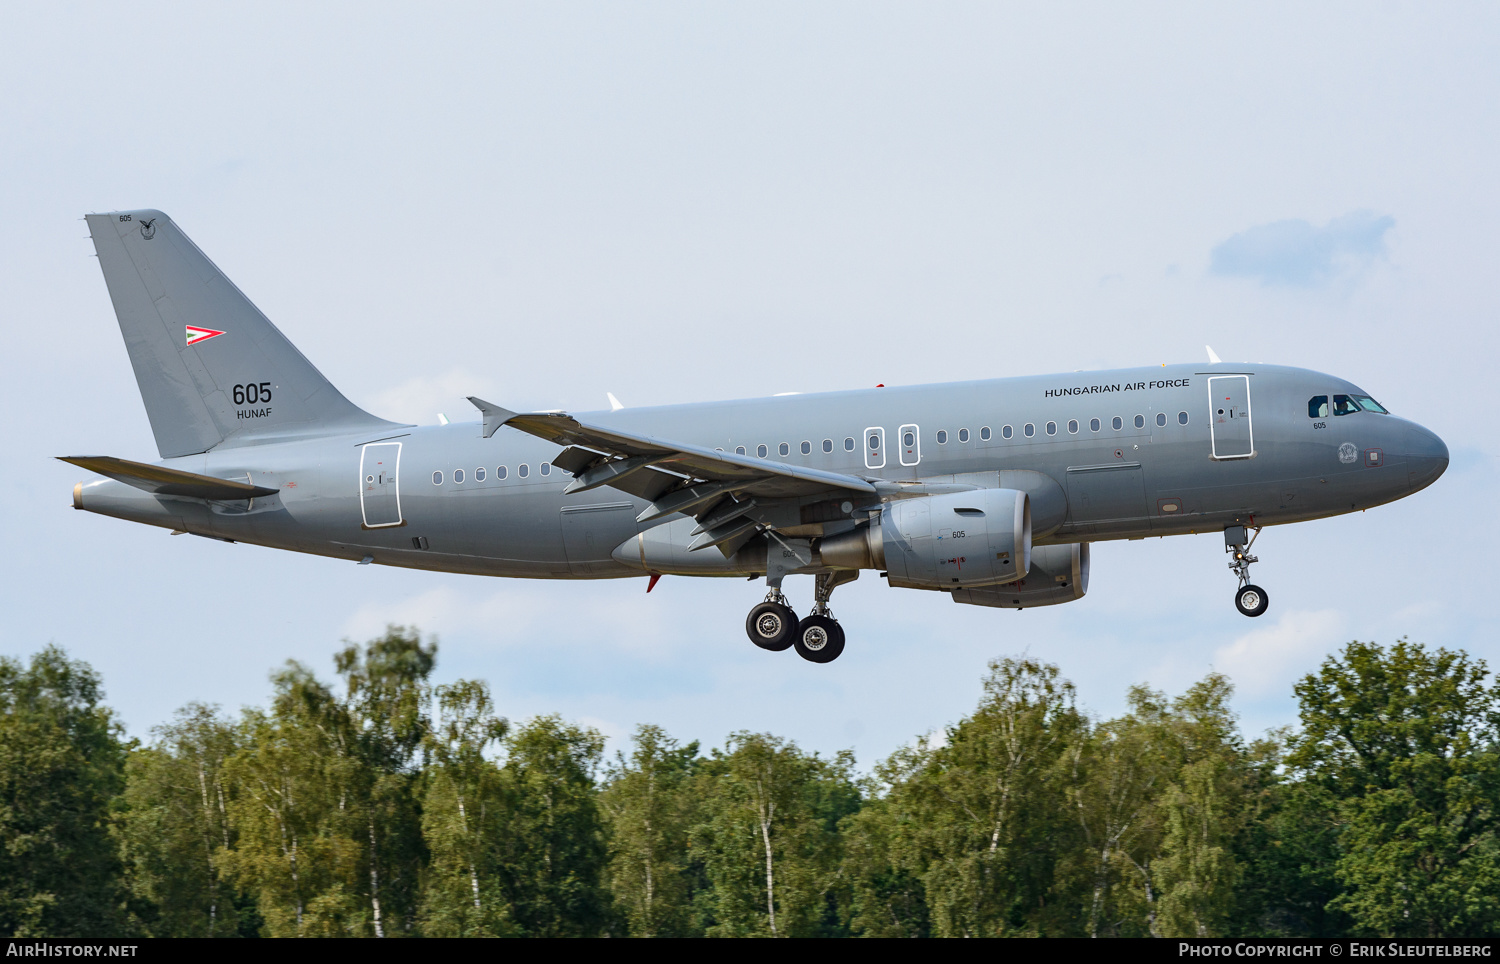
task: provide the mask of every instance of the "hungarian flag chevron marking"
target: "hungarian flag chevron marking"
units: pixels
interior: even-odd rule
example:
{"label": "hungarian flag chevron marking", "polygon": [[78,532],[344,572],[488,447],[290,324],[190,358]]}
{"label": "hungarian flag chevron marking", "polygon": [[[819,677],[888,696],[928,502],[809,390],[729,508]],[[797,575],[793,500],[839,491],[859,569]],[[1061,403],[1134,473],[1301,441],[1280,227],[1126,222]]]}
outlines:
{"label": "hungarian flag chevron marking", "polygon": [[217,330],[188,325],[186,327],[186,345],[190,346],[203,341],[216,337],[225,333],[224,331]]}

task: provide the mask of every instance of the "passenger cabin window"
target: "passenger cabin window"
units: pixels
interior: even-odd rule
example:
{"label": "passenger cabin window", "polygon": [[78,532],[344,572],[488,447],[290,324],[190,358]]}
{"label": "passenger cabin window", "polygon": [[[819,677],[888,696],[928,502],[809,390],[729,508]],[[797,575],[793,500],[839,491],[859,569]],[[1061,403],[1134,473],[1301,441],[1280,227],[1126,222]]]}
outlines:
{"label": "passenger cabin window", "polygon": [[833,441],[830,439],[824,439],[822,443],[822,449],[824,453],[831,453],[833,450]]}
{"label": "passenger cabin window", "polygon": [[476,482],[482,482],[486,480],[486,469],[483,467],[479,467],[475,469],[474,475]]}
{"label": "passenger cabin window", "polygon": [[458,469],[453,472],[453,477],[455,484],[463,484],[466,475],[462,469]]}
{"label": "passenger cabin window", "polygon": [[1090,419],[1090,430],[1093,432],[1099,432],[1101,429],[1101,421],[1097,418]]}
{"label": "passenger cabin window", "polygon": [[939,430],[936,435],[936,439],[939,444],[946,444],[947,440],[947,432],[944,430]]}
{"label": "passenger cabin window", "polygon": [[1159,427],[1164,427],[1167,421],[1165,413],[1158,413],[1155,418],[1156,424]]}
{"label": "passenger cabin window", "polygon": [[790,455],[790,447],[789,443],[784,442],[779,444],[778,450],[780,455],[784,457]]}
{"label": "passenger cabin window", "polygon": [[540,469],[541,475],[546,476],[550,475],[551,467],[550,462],[544,462],[540,464]]}
{"label": "passenger cabin window", "polygon": [[810,441],[804,440],[801,444],[800,448],[801,454],[806,455],[810,454],[811,450],[811,445]]}
{"label": "passenger cabin window", "polygon": [[757,456],[761,458],[766,458],[768,454],[768,447],[764,444],[759,444],[757,447]]}
{"label": "passenger cabin window", "polygon": [[1056,423],[1050,420],[1046,425],[1046,433],[1050,436],[1056,435],[1057,429]]}
{"label": "passenger cabin window", "polygon": [[1031,423],[1026,423],[1023,428],[1024,435],[1028,438],[1033,437],[1035,433],[1035,426]]}
{"label": "passenger cabin window", "polygon": [[1071,434],[1077,434],[1079,430],[1079,422],[1076,420],[1069,420],[1068,425],[1068,432]]}
{"label": "passenger cabin window", "polygon": [[1179,424],[1186,425],[1188,424],[1189,420],[1188,412],[1182,410],[1178,415]]}
{"label": "passenger cabin window", "polygon": [[501,465],[496,468],[496,476],[498,480],[503,480],[507,478],[507,466]]}
{"label": "passenger cabin window", "polygon": [[433,485],[441,485],[443,482],[443,473],[440,471],[435,471],[432,476]]}
{"label": "passenger cabin window", "polygon": [[1117,431],[1122,429],[1123,425],[1123,419],[1117,416],[1112,418],[1112,428]]}
{"label": "passenger cabin window", "polygon": [[846,437],[844,443],[844,447],[846,451],[850,452],[854,451],[856,446],[855,439],[852,437]]}
{"label": "passenger cabin window", "polygon": [[521,478],[525,478],[529,476],[529,465],[525,463],[521,463],[518,467],[518,476]]}
{"label": "passenger cabin window", "polygon": [[1309,399],[1308,406],[1308,417],[1313,418],[1325,418],[1329,416],[1329,397],[1326,395],[1318,395]]}
{"label": "passenger cabin window", "polygon": [[959,430],[958,438],[959,442],[964,443],[968,442],[970,438],[970,432],[966,427]]}
{"label": "passenger cabin window", "polygon": [[1007,423],[1006,425],[1002,426],[1001,432],[1002,438],[1009,439],[1013,437],[1013,427]]}
{"label": "passenger cabin window", "polygon": [[981,428],[980,433],[980,439],[986,441],[990,440],[991,436],[991,429],[987,426]]}
{"label": "passenger cabin window", "polygon": [[1134,426],[1138,429],[1144,428],[1145,424],[1145,419],[1143,415],[1139,414],[1134,417]]}
{"label": "passenger cabin window", "polygon": [[743,446],[737,446],[735,450],[737,455],[746,455],[746,448]]}

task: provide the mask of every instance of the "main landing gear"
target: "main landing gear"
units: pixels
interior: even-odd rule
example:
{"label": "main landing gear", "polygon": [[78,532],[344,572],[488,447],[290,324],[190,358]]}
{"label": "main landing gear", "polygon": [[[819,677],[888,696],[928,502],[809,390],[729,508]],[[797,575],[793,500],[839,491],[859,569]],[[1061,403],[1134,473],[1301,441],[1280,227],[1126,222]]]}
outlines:
{"label": "main landing gear", "polygon": [[765,600],[750,611],[746,621],[746,630],[752,642],[759,647],[771,651],[782,651],[792,646],[798,621],[797,617],[778,588],[772,588],[768,592]]}
{"label": "main landing gear", "polygon": [[817,663],[830,663],[843,652],[846,635],[827,605],[834,587],[857,578],[858,571],[835,570],[815,575],[815,604],[809,615],[799,621],[780,590],[780,577],[768,578],[769,587],[765,600],[750,611],[746,623],[747,634],[755,645],[765,650],[778,651],[793,648],[806,660]]}
{"label": "main landing gear", "polygon": [[1248,552],[1262,528],[1255,525],[1247,540],[1247,528],[1241,525],[1227,527],[1224,532],[1226,552],[1232,553],[1232,560],[1228,565],[1238,578],[1239,585],[1235,595],[1235,604],[1240,613],[1249,617],[1258,617],[1268,609],[1268,595],[1263,588],[1249,583],[1249,566],[1259,559]]}

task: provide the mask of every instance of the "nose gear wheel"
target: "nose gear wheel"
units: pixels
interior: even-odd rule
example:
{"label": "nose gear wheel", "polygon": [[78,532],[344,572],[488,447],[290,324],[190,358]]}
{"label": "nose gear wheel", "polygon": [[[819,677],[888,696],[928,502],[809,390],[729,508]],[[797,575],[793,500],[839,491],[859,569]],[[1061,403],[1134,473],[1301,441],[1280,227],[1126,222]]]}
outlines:
{"label": "nose gear wheel", "polygon": [[1235,595],[1235,605],[1239,612],[1248,617],[1258,617],[1267,610],[1269,598],[1265,590],[1249,582],[1250,565],[1260,560],[1248,552],[1260,533],[1262,527],[1252,526],[1253,534],[1246,540],[1246,526],[1232,526],[1225,530],[1226,552],[1231,553],[1232,557],[1228,565],[1237,578],[1239,585]]}
{"label": "nose gear wheel", "polygon": [[1264,613],[1268,606],[1268,596],[1262,588],[1251,584],[1246,584],[1237,591],[1235,598],[1235,604],[1240,613],[1249,617],[1255,617]]}

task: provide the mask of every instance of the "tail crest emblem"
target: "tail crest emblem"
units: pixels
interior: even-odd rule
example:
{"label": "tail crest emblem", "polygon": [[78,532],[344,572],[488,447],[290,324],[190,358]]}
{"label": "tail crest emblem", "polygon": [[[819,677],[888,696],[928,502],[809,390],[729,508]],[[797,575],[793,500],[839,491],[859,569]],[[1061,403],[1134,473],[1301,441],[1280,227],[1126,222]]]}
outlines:
{"label": "tail crest emblem", "polygon": [[188,325],[186,327],[186,345],[190,346],[224,334],[223,331]]}

